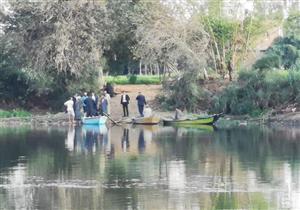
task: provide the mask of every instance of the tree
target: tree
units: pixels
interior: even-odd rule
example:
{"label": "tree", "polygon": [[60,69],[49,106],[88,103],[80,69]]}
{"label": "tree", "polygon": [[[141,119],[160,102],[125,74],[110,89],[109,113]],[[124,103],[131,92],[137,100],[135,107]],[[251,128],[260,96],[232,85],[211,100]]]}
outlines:
{"label": "tree", "polygon": [[137,43],[134,50],[136,57],[143,60],[145,64],[151,64],[155,63],[160,66],[163,66],[172,73],[164,85],[164,89],[167,97],[171,99],[173,105],[185,106],[189,109],[194,109],[198,103],[199,98],[198,83],[199,79],[203,78],[206,64],[209,36],[203,29],[202,24],[198,21],[190,21],[185,22],[178,14],[174,17],[171,10],[157,1],[155,1],[145,3],[144,8],[148,8],[146,11],[141,13],[148,18],[139,18],[143,22],[138,22],[137,25],[136,35]]}
{"label": "tree", "polygon": [[284,32],[286,36],[290,36],[295,38],[300,39],[300,12],[295,12],[291,14],[290,15],[285,21],[284,24]]}
{"label": "tree", "polygon": [[134,73],[135,70],[138,69],[138,61],[134,57],[131,48],[135,43],[135,35],[136,26],[132,20],[136,14],[135,13],[135,9],[139,3],[139,1],[125,0],[108,0],[106,6],[106,12],[107,18],[110,23],[109,27],[107,36],[109,37],[107,45],[110,46],[104,50],[104,55],[107,61],[107,66],[106,71],[109,71],[110,74],[123,74]]}
{"label": "tree", "polygon": [[25,50],[28,63],[28,67],[38,71],[51,71],[62,72],[67,74],[79,76],[85,73],[88,68],[95,69],[101,67],[101,59],[104,47],[105,33],[105,17],[103,5],[99,2],[89,1],[77,1],[79,2],[58,0],[56,1],[32,2],[20,1],[22,2],[10,1],[11,9],[13,12],[6,15],[4,21],[5,27],[4,29],[6,34],[13,37],[17,41],[17,45]]}

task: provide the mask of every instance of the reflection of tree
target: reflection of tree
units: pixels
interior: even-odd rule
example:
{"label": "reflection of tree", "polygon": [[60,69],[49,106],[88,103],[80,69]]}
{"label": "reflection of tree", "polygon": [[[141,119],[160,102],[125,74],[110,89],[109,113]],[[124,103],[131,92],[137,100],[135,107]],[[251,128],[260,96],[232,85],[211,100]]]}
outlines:
{"label": "reflection of tree", "polygon": [[0,142],[0,169],[4,167],[11,166],[17,164],[20,156],[24,156],[29,163],[33,163],[32,168],[39,168],[38,172],[44,171],[46,175],[50,165],[51,167],[51,171],[54,173],[58,171],[65,171],[68,167],[68,152],[65,147],[64,138],[64,132],[56,131],[37,130],[35,131],[26,130],[21,133],[12,131],[7,135],[3,136],[2,137],[0,133],[0,139],[2,139]]}
{"label": "reflection of tree", "polygon": [[[219,145],[220,152],[224,153],[224,152],[228,153],[229,152],[234,155],[238,157],[241,163],[253,170],[258,171],[261,178],[264,181],[270,182],[273,178],[273,174],[272,174],[274,167],[274,161],[277,160],[285,161],[288,156],[288,160],[292,165],[300,160],[300,142],[296,140],[297,136],[294,136],[294,141],[289,134],[289,130],[282,131],[278,130],[260,129],[256,128],[246,129],[239,128],[241,129],[219,131],[215,137],[216,144]],[[298,136],[300,137],[300,132]]]}

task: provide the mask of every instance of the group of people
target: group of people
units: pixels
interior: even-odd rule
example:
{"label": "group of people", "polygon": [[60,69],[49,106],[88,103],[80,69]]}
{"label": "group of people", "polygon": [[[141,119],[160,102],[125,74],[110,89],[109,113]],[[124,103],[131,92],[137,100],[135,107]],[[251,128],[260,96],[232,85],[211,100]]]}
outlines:
{"label": "group of people", "polygon": [[[145,96],[140,92],[139,92],[137,97],[136,97],[138,109],[141,118],[142,117],[149,117],[152,115],[152,111],[151,108],[147,105]],[[129,95],[125,93],[125,91],[122,92],[122,93],[120,102],[123,108],[123,117],[128,117],[129,115],[128,105],[130,101],[130,99]],[[144,108],[145,106],[145,110]]]}
{"label": "group of people", "polygon": [[69,123],[72,123],[76,121],[81,121],[82,115],[86,117],[90,117],[102,115],[109,115],[110,113],[110,96],[105,90],[102,95],[99,97],[92,92],[88,93],[84,92],[81,96],[77,94],[73,96],[67,101],[64,104],[69,117]]}
{"label": "group of people", "polygon": [[[111,98],[110,93],[109,95],[105,89],[99,98],[94,92],[87,93],[85,92],[81,96],[77,94],[72,97],[67,101],[64,104],[69,117],[69,123],[73,123],[76,121],[80,121],[83,115],[86,117],[90,117],[102,115],[110,115],[110,102]],[[137,102],[138,110],[141,117],[150,117],[152,114],[152,110],[147,104],[145,96],[140,92],[139,92],[136,98]],[[128,104],[129,106],[130,99],[129,95],[123,91],[121,95],[121,100],[120,102],[122,106],[123,110],[123,117],[128,117],[129,115]]]}

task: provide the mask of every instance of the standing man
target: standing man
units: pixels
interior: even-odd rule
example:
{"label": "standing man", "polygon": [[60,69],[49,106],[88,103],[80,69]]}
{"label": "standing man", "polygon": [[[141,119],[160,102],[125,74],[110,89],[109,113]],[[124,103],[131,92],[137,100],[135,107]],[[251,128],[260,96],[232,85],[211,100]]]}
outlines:
{"label": "standing man", "polygon": [[100,102],[101,104],[101,110],[103,115],[107,115],[108,113],[108,101],[105,96],[104,94],[101,98]]}
{"label": "standing man", "polygon": [[146,105],[146,101],[145,96],[140,93],[142,92],[139,92],[137,97],[136,98],[139,112],[141,117],[144,117],[143,110],[144,112],[144,105]]}
{"label": "standing man", "polygon": [[124,115],[122,116],[127,117],[129,116],[128,108],[128,106],[130,99],[130,98],[126,93],[125,95],[125,91],[122,91],[121,99],[121,103],[123,107],[123,113]]}
{"label": "standing man", "polygon": [[75,115],[73,107],[74,103],[73,101],[73,97],[70,97],[70,99],[64,103],[64,106],[66,106],[69,120],[69,124],[72,124],[74,121],[74,117]]}
{"label": "standing man", "polygon": [[87,117],[92,117],[97,115],[97,110],[94,108],[96,107],[95,102],[92,98],[92,94],[90,93],[89,93],[87,98],[86,98],[84,102],[86,106],[86,111]]}
{"label": "standing man", "polygon": [[105,98],[107,101],[107,114],[110,115],[110,101],[111,97],[110,96],[105,89],[104,94]]}
{"label": "standing man", "polygon": [[83,97],[82,95],[81,100],[82,102],[84,115],[86,115],[87,109],[85,102],[86,99],[88,98],[87,93],[88,92],[84,92]]}

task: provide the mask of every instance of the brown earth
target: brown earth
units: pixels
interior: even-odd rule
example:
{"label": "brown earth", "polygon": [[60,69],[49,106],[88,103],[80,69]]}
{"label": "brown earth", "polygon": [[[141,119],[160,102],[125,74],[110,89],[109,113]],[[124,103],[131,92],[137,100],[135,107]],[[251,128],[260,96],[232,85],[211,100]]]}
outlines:
{"label": "brown earth", "polygon": [[[162,93],[162,85],[116,85],[114,91],[118,93],[116,96],[112,97],[110,102],[111,108],[111,115],[112,119],[118,121],[122,119],[123,113],[122,107],[120,103],[121,92],[124,91],[129,95],[130,99],[129,109],[130,119],[139,115],[137,106],[136,97],[138,92],[142,92],[145,96],[148,103],[153,110],[156,115],[162,117],[172,116],[174,114],[169,112],[165,112],[159,109],[159,105],[155,99],[158,94]],[[229,116],[225,118],[229,120],[236,119],[234,120],[253,121],[259,121],[263,123],[269,123],[274,125],[281,124],[287,125],[300,126],[300,107],[293,107],[295,106],[284,109],[275,110],[267,116],[262,119],[252,119],[245,116]],[[11,118],[0,118],[0,125],[18,125],[22,124],[39,125],[63,125],[68,124],[68,117],[66,113],[61,112],[54,114],[47,113],[41,114],[35,114],[31,117],[27,117],[23,118],[19,117]],[[214,94],[217,92],[222,90],[229,83],[223,80],[223,82],[217,81],[207,81],[204,86],[210,91]]]}
{"label": "brown earth", "polygon": [[155,102],[155,97],[160,94],[162,90],[162,86],[160,85],[115,85],[115,92],[119,93],[116,96],[112,97],[110,102],[111,110],[111,116],[114,120],[118,120],[122,119],[123,113],[122,105],[120,104],[121,96],[121,92],[124,91],[129,95],[130,99],[129,108],[128,106],[129,112],[129,117],[131,118],[139,115],[138,113],[138,109],[136,99],[137,94],[138,96],[138,92],[141,92],[145,97],[147,102],[153,110],[155,110],[154,106]]}

